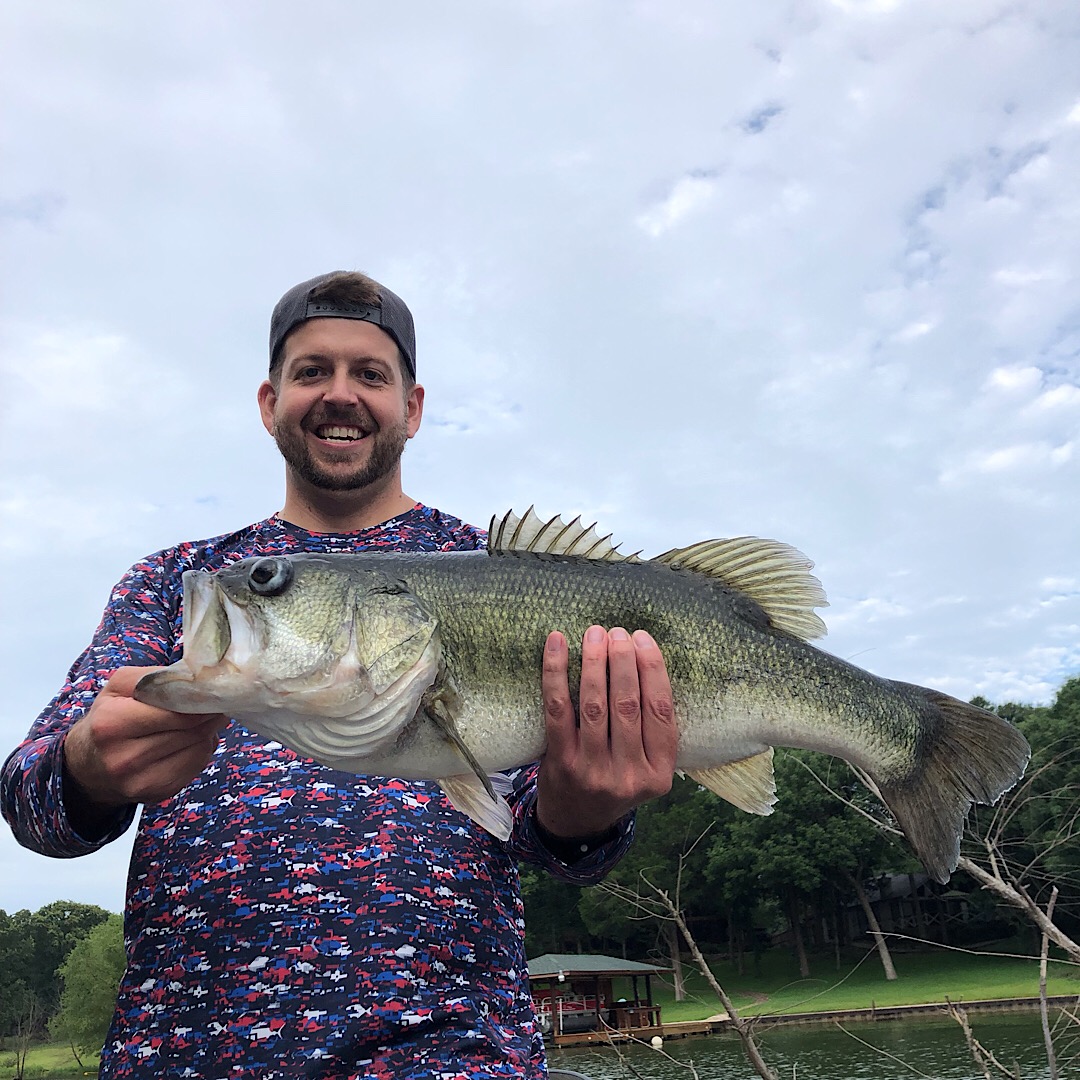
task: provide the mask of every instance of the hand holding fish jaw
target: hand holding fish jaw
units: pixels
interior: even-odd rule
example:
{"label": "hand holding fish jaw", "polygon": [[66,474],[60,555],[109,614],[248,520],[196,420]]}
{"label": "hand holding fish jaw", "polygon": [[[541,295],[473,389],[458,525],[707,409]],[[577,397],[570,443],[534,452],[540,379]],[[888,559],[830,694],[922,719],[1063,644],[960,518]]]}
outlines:
{"label": "hand holding fish jaw", "polygon": [[86,714],[74,724],[63,742],[65,795],[85,818],[101,817],[104,811],[133,803],[158,803],[182,790],[210,761],[228,719],[220,714],[193,715],[175,713],[136,701],[132,696],[136,683],[152,669],[145,667],[123,667],[113,673]]}
{"label": "hand holding fish jaw", "polygon": [[636,631],[632,638],[624,629],[593,626],[586,633],[583,643],[578,716],[571,702],[567,675],[568,653],[565,637],[557,632],[548,636],[544,656],[542,687],[548,744],[538,776],[537,814],[540,825],[557,837],[586,837],[605,832],[638,805],[666,793],[671,787],[676,758],[677,734],[670,683],[661,650],[647,633]]}

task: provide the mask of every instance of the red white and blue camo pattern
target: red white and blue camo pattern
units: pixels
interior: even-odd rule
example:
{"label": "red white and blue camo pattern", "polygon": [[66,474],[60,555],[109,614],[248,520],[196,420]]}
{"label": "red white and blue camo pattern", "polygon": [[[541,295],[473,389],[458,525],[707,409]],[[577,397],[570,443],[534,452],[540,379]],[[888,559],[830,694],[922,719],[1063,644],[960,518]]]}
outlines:
{"label": "red white and blue camo pattern", "polygon": [[[543,1045],[529,993],[516,860],[525,858],[578,885],[598,881],[621,857],[632,840],[632,819],[618,838],[568,868],[547,851],[533,829],[536,765],[517,771],[510,800],[518,823],[509,843],[499,842],[451,807],[435,784],[337,773],[251,734],[234,720],[210,766],[175,798],[142,810],[130,868],[125,928],[129,961],[100,1067],[102,1078],[286,1078],[436,1080],[545,1076]],[[2,810],[20,843],[52,857],[74,857],[97,849],[129,828],[137,808],[123,809],[106,835],[90,839],[78,835],[65,811],[62,780],[63,735],[88,708],[111,672],[123,665],[168,665],[181,657],[181,574],[192,567],[213,570],[250,555],[380,549],[440,551],[483,548],[483,532],[419,503],[406,514],[373,528],[351,534],[312,534],[274,517],[223,537],[171,547],[135,565],[115,588],[93,641],[72,667],[66,683],[3,767]]]}

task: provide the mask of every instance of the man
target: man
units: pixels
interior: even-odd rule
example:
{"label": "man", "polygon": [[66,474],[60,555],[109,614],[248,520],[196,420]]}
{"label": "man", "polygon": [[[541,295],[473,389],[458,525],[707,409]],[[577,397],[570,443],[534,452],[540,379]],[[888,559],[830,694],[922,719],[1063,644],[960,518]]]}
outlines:
{"label": "man", "polygon": [[514,834],[502,844],[452,808],[434,784],[336,773],[266,741],[220,715],[184,716],[137,703],[131,693],[147,666],[172,664],[181,654],[181,574],[188,568],[216,569],[249,555],[299,551],[456,550],[483,546],[482,532],[403,494],[399,459],[420,426],[425,392],[417,382],[412,316],[398,296],[363,275],[340,272],[302,283],[285,294],[271,317],[269,376],[257,392],[261,417],[286,461],[285,506],[273,517],[226,536],[179,545],[138,562],[116,586],[94,640],[2,772],[2,809],[20,843],[51,856],[70,857],[94,850],[123,833],[143,805],[129,876],[125,929],[129,960],[100,1068],[103,1077],[536,1078],[544,1074],[543,1048],[529,997],[516,859],[538,862],[570,882],[596,882],[621,856],[632,839],[633,808],[670,787],[675,754],[673,711],[664,660],[648,635],[593,626],[583,643],[578,719],[570,702],[566,640],[555,630],[547,641],[541,688],[550,744],[543,761],[514,775]]}

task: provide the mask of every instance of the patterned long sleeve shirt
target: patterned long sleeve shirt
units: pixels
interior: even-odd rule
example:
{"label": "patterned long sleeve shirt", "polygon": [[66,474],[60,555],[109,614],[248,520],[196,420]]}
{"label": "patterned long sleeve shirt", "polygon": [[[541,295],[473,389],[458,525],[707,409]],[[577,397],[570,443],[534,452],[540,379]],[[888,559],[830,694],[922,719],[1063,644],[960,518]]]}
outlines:
{"label": "patterned long sleeve shirt", "polygon": [[[632,837],[632,822],[610,843],[568,867],[549,852],[535,832],[536,765],[518,772],[510,799],[516,823],[510,842],[499,842],[453,808],[434,783],[340,773],[298,756],[232,721],[207,769],[173,799],[142,808],[130,867],[125,918],[127,965],[101,1064],[101,1077],[266,1080],[285,1078],[437,1080],[545,1076],[543,1044],[529,993],[517,861],[525,858],[578,885],[596,882],[622,856]],[[371,550],[444,551],[483,547],[484,533],[419,504],[404,515],[370,529],[348,534],[310,533],[274,517],[225,536],[168,548],[135,565],[115,587],[92,643],[71,668],[67,681],[5,764],[0,780],[3,812],[20,844],[56,858],[83,855],[119,837],[135,819],[135,806],[118,810],[110,828],[93,838],[80,835],[64,803],[63,742],[72,724],[87,711],[110,674],[119,666],[172,664],[182,656],[181,574],[190,568],[213,570],[250,555]]]}

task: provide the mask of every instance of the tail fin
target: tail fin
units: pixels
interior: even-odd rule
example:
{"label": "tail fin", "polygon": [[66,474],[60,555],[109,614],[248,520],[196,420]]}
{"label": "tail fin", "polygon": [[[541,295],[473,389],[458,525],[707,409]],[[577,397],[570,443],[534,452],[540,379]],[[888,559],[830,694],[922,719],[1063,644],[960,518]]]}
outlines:
{"label": "tail fin", "polygon": [[936,691],[900,683],[905,690],[922,696],[929,714],[917,768],[902,783],[878,785],[879,793],[889,807],[930,876],[940,883],[946,883],[958,863],[965,820],[972,803],[992,804],[1020,780],[1030,756],[1029,744],[1018,730],[997,715]]}

